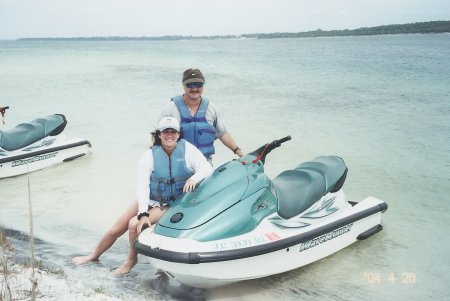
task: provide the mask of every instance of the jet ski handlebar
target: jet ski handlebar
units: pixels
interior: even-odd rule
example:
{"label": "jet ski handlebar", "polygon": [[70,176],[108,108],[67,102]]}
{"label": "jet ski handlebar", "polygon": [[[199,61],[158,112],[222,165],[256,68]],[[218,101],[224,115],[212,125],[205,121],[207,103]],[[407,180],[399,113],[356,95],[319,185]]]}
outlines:
{"label": "jet ski handlebar", "polygon": [[9,109],[9,106],[4,106],[6,107],[0,107],[1,122],[4,126],[5,124],[5,114],[7,109]]}
{"label": "jet ski handlebar", "polygon": [[286,136],[286,137],[276,140],[270,143],[266,144],[262,146],[256,150],[248,154],[256,157],[253,161],[254,163],[260,160],[264,163],[265,163],[265,159],[266,155],[272,151],[272,150],[281,146],[281,144],[287,141],[291,140],[291,136]]}
{"label": "jet ski handlebar", "polygon": [[289,136],[291,135],[287,136],[278,140],[274,140],[272,143],[278,144],[275,146],[277,147],[281,146],[281,144],[290,140],[291,140],[291,136]]}

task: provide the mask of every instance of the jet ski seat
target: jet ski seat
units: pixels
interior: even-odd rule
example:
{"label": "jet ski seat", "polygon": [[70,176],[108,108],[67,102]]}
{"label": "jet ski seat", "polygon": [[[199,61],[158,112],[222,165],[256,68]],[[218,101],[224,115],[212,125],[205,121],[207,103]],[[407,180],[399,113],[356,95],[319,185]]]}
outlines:
{"label": "jet ski seat", "polygon": [[55,136],[61,133],[64,129],[67,123],[65,116],[61,114],[55,114],[42,118],[38,118],[28,123],[23,123],[10,130],[4,131],[0,131],[0,148],[1,148],[7,151],[13,151],[32,144],[35,142],[48,136]]}
{"label": "jet ski seat", "polygon": [[278,213],[280,217],[287,219],[294,217],[308,208],[325,195],[330,192],[336,192],[340,190],[344,184],[347,173],[347,168],[342,158],[335,156],[322,156],[314,159],[314,160],[302,163],[293,170],[288,170],[281,173],[271,181],[274,187],[278,198]]}

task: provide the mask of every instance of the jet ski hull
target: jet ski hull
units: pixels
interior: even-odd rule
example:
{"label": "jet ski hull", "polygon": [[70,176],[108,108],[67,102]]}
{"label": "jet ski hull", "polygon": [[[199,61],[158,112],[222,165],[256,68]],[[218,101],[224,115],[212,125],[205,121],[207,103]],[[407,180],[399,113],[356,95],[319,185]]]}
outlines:
{"label": "jet ski hull", "polygon": [[240,281],[264,277],[296,269],[330,255],[342,249],[359,240],[364,239],[381,230],[381,213],[387,209],[386,203],[373,197],[369,197],[353,206],[346,201],[343,191],[325,195],[319,202],[321,209],[326,210],[331,198],[339,206],[338,210],[326,216],[319,218],[307,218],[304,213],[287,220],[282,219],[275,213],[261,221],[258,227],[246,234],[219,240],[202,242],[187,238],[175,238],[156,234],[149,229],[143,230],[134,246],[138,252],[149,257],[151,263],[155,268],[165,271],[178,281],[191,287],[211,288],[225,285]]}
{"label": "jet ski hull", "polygon": [[0,149],[0,179],[24,174],[42,169],[54,165],[72,160],[90,153],[91,145],[89,141],[79,138],[68,138],[62,133],[56,136],[49,136],[30,145],[14,151],[7,151],[3,149]]}

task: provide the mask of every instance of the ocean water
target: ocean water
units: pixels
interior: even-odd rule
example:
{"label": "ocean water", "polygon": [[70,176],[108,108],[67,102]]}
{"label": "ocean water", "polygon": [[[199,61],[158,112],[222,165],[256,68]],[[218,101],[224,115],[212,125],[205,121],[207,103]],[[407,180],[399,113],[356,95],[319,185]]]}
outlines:
{"label": "ocean water", "polygon": [[[445,34],[255,40],[86,42],[76,41],[52,42],[0,41],[0,106],[10,105],[4,129],[48,114],[63,113],[68,119],[66,135],[86,138],[93,144],[92,155],[64,164],[22,176],[0,180],[0,226],[4,229],[12,229],[15,237],[28,235],[28,182],[29,178],[38,258],[47,264],[61,267],[73,289],[91,293],[100,287],[119,296],[135,299],[143,296],[163,300],[272,300],[279,297],[285,300],[447,300],[450,265],[449,220],[450,148],[450,35]],[[204,95],[215,103],[226,123],[228,130],[244,151],[251,151],[265,143],[291,134],[292,140],[267,156],[265,170],[270,177],[320,155],[339,155],[345,159],[349,172],[344,188],[350,201],[358,201],[370,195],[385,200],[390,207],[382,217],[383,231],[366,241],[359,242],[329,257],[294,271],[211,290],[187,290],[172,280],[161,280],[144,256],[129,275],[115,278],[110,271],[121,264],[128,251],[127,236],[122,237],[96,264],[80,267],[72,266],[71,257],[91,251],[101,236],[135,197],[135,174],[137,159],[149,143],[149,134],[169,97],[182,93],[181,72],[190,67],[201,68],[206,78]],[[233,158],[233,153],[219,144],[212,163],[216,166]],[[26,256],[27,246],[18,239],[19,252]]]}

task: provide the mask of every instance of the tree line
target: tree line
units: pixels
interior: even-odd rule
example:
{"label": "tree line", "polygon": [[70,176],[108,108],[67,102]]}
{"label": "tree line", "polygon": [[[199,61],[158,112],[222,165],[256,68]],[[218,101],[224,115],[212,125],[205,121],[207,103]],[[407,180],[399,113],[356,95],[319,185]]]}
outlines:
{"label": "tree line", "polygon": [[398,24],[369,27],[364,27],[351,30],[347,29],[343,30],[324,30],[318,29],[313,31],[299,32],[294,33],[290,32],[274,33],[260,33],[236,35],[193,36],[171,35],[156,37],[127,37],[119,36],[97,37],[80,37],[58,38],[25,38],[17,39],[22,41],[39,40],[53,40],[57,41],[66,40],[104,41],[116,41],[139,40],[175,40],[198,39],[263,39],[286,38],[322,37],[349,36],[399,34],[417,34],[440,33],[446,33],[450,32],[450,21],[432,21],[428,22],[420,22],[404,24]]}
{"label": "tree line", "polygon": [[352,30],[347,29],[343,30],[332,30],[326,31],[319,29],[312,31],[293,33],[279,33],[257,34],[244,34],[243,37],[248,38],[255,38],[259,39],[270,38],[290,38],[313,37],[351,36],[368,35],[397,34],[413,34],[436,33],[443,33],[450,32],[450,21],[433,21],[429,22],[420,22],[405,24],[388,25],[372,27],[364,27]]}

